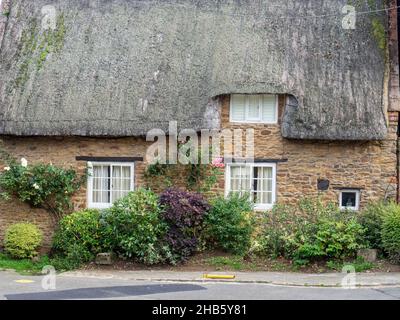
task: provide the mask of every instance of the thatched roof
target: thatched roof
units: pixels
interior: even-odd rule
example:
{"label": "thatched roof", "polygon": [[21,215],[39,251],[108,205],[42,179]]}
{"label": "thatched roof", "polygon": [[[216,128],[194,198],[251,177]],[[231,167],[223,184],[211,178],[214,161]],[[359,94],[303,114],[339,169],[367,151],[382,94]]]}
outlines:
{"label": "thatched roof", "polygon": [[[379,32],[372,27],[372,14],[358,15],[356,30],[343,30],[341,9],[349,0],[226,0],[106,0],[13,0],[0,51],[0,134],[23,135],[60,135],[117,136],[142,135],[152,128],[167,129],[169,120],[177,120],[180,126],[198,129],[220,127],[215,98],[222,94],[241,93],[274,93],[291,94],[297,98],[298,106],[288,106],[285,111],[282,129],[283,136],[288,138],[369,140],[383,138],[387,131],[384,112],[384,51],[379,46]],[[57,13],[57,27],[53,32],[42,29],[42,7],[46,5],[54,5]],[[329,15],[310,19],[311,15]]]}

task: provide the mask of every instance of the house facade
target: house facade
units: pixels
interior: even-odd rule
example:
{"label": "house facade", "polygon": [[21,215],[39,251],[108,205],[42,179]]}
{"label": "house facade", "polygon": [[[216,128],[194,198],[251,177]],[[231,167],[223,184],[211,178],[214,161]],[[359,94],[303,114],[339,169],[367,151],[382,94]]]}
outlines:
{"label": "house facade", "polygon": [[[233,151],[211,192],[221,194],[250,191],[257,210],[268,210],[276,203],[293,203],[302,197],[320,195],[324,200],[336,202],[340,207],[359,210],[371,201],[399,198],[399,95],[397,1],[392,0],[384,12],[380,2],[371,7],[355,7],[356,12],[371,12],[360,15],[343,14],[347,1],[337,0],[318,5],[313,1],[214,1],[152,1],[132,2],[125,0],[101,1],[43,1],[3,0],[0,21],[0,128],[1,148],[16,158],[26,158],[29,164],[43,162],[76,169],[80,173],[91,170],[88,181],[73,199],[75,209],[104,208],[131,190],[146,185],[145,172],[149,164],[146,155],[153,142],[145,138],[150,129],[159,129],[169,134],[170,121],[176,121],[178,129],[209,130],[239,132],[254,129],[253,160],[245,162]],[[54,225],[46,210],[32,208],[18,201],[0,201],[0,240],[9,224],[19,221],[31,221],[39,225],[44,232],[47,246],[51,241]],[[351,23],[356,18],[354,29],[343,22]]]}

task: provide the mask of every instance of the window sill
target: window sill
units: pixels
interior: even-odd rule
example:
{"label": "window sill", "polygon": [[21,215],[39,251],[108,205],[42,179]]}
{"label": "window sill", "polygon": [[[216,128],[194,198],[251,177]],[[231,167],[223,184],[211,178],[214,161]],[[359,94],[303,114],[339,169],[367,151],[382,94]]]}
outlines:
{"label": "window sill", "polygon": [[236,125],[250,124],[253,125],[278,125],[278,122],[262,122],[246,121],[236,121],[230,120],[230,123]]}
{"label": "window sill", "polygon": [[97,209],[99,210],[104,209],[108,209],[112,207],[112,204],[99,204],[93,203],[95,204],[90,204],[86,207],[89,209]]}
{"label": "window sill", "polygon": [[254,206],[254,211],[259,211],[257,212],[264,211],[268,211],[272,209],[273,209],[273,205],[261,205],[257,206]]}

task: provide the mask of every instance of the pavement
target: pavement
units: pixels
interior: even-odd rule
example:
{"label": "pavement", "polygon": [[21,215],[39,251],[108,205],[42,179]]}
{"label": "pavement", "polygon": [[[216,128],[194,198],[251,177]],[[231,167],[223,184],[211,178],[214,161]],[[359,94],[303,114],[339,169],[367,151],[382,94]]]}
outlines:
{"label": "pavement", "polygon": [[197,272],[156,271],[123,271],[86,270],[62,273],[62,277],[89,278],[143,281],[187,282],[198,283],[216,282],[221,283],[250,283],[269,284],[287,286],[322,287],[346,287],[350,286],[363,287],[400,287],[400,273],[326,273],[316,274],[294,273],[268,272],[212,272],[211,275],[232,275],[236,276],[233,280],[225,279],[216,280],[204,278],[205,273]]}

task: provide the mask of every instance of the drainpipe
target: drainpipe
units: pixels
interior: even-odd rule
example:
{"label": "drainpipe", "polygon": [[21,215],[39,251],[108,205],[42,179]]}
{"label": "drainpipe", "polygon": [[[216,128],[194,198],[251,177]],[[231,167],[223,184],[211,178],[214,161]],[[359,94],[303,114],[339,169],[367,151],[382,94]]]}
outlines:
{"label": "drainpipe", "polygon": [[[396,198],[398,205],[400,202],[400,113],[398,113],[398,118],[399,118],[398,122],[397,135],[397,184],[397,194]],[[400,29],[399,25],[400,17],[400,9],[398,6],[400,1],[396,0],[394,2],[397,8],[397,19],[396,23],[397,31],[397,41],[398,49],[397,54],[399,57],[400,49]],[[399,73],[399,83],[400,81],[400,71]],[[397,89],[400,90],[400,88]]]}
{"label": "drainpipe", "polygon": [[[396,152],[397,160],[397,179],[396,183],[397,183],[396,189],[397,191],[396,198],[398,205],[400,202],[400,119],[398,120],[397,139],[397,148]],[[399,118],[400,117],[400,113],[398,113]]]}

